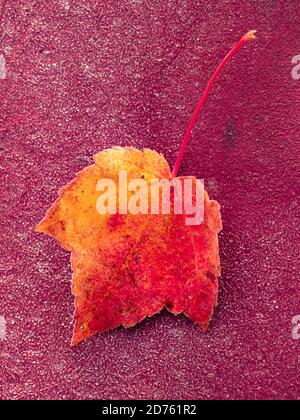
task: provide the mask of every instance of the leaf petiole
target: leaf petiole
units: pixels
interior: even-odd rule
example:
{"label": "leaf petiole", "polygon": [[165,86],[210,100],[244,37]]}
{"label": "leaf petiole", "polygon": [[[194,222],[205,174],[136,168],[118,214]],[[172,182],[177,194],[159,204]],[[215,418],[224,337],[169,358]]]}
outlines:
{"label": "leaf petiole", "polygon": [[232,49],[227,55],[221,63],[213,75],[205,91],[203,96],[200,101],[191,119],[184,137],[182,142],[176,162],[172,173],[175,178],[178,173],[182,160],[186,147],[191,135],[192,130],[202,109],[205,102],[208,97],[211,90],[217,78],[225,66],[237,52],[237,51],[249,41],[255,40],[255,35],[257,31],[253,30],[244,35],[240,40]]}

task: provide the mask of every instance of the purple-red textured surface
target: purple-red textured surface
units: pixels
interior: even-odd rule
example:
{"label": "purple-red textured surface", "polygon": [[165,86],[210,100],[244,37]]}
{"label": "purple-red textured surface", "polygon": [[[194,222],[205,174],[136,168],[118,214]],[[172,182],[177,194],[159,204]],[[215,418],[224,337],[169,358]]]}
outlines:
{"label": "purple-red textured surface", "polygon": [[[0,79],[0,174],[0,236],[0,328],[0,398],[95,398],[104,399],[159,398],[163,399],[204,398],[284,398],[299,399],[300,342],[292,338],[292,318],[300,313],[299,290],[299,137],[300,81],[292,78],[292,58],[300,53],[299,1],[248,1],[110,0],[63,0],[43,1],[1,1],[0,22],[1,27],[0,54],[6,58],[6,72]],[[76,171],[91,163],[94,152],[113,145],[148,147],[161,151],[173,163],[190,116],[216,65],[239,37],[253,27],[259,30],[258,41],[244,48],[225,71],[210,99],[194,132],[180,173],[205,178],[210,196],[222,204],[224,228],[220,238],[222,265],[220,304],[209,332],[205,335],[187,319],[163,313],[127,331],[123,329],[97,336],[75,348],[68,347],[72,331],[73,300],[70,288],[70,257],[55,241],[34,233],[34,227],[57,196],[57,189],[73,178]],[[3,331],[6,322],[6,341]]]}

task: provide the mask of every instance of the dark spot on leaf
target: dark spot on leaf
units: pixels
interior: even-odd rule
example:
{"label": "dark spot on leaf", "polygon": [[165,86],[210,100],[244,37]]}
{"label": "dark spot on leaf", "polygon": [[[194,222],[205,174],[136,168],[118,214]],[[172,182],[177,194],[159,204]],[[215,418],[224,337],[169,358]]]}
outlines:
{"label": "dark spot on leaf", "polygon": [[206,274],[207,278],[211,280],[215,280],[215,276],[212,272],[208,271]]}
{"label": "dark spot on leaf", "polygon": [[66,224],[64,220],[60,220],[59,224],[60,223],[61,230],[64,231],[66,230],[65,224],[66,226]]}
{"label": "dark spot on leaf", "polygon": [[172,310],[174,306],[172,302],[168,301],[167,301],[165,305],[168,310]]}
{"label": "dark spot on leaf", "polygon": [[134,257],[134,262],[137,264],[139,264],[141,260],[140,256],[136,255]]}

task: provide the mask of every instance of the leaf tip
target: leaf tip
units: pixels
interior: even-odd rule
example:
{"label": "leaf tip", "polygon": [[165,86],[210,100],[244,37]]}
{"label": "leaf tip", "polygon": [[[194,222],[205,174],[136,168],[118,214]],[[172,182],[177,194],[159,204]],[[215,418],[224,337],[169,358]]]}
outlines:
{"label": "leaf tip", "polygon": [[34,231],[37,233],[44,233],[44,223],[42,220],[41,223],[40,221],[36,227],[35,227]]}

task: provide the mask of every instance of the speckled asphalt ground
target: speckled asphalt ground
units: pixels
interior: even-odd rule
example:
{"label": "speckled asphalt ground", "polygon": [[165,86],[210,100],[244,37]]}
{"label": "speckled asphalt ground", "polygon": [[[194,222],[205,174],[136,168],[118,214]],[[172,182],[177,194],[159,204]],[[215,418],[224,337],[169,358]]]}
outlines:
{"label": "speckled asphalt ground", "polygon": [[[60,398],[117,399],[147,398],[154,399],[271,399],[300,399],[300,338],[293,325],[300,314],[299,269],[299,139],[300,81],[292,77],[292,58],[300,54],[299,1],[123,0],[56,0],[50,1],[30,0],[1,1],[0,8],[0,399]],[[196,127],[180,173],[204,178],[210,195],[222,204],[224,229],[220,237],[222,267],[220,303],[209,332],[205,335],[186,318],[163,313],[128,331],[121,329],[98,336],[74,348],[69,347],[72,331],[73,300],[70,289],[71,272],[69,255],[53,240],[34,233],[35,226],[57,195],[57,190],[73,178],[76,172],[92,162],[92,155],[102,149],[114,145],[156,148],[173,164],[189,118],[215,67],[233,44],[249,29],[258,29],[258,41],[245,47],[226,69],[215,88]]]}

